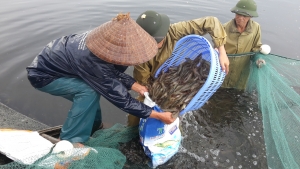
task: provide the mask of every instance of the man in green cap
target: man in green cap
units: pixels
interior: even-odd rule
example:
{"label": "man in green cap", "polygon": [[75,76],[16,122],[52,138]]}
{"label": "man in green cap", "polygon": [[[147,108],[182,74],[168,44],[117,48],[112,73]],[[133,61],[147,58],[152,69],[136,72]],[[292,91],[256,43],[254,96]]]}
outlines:
{"label": "man in green cap", "polygon": [[[256,3],[252,0],[240,0],[235,7],[231,9],[231,12],[235,13],[235,18],[228,22],[224,24],[224,26],[227,36],[225,47],[227,54],[238,54],[250,52],[255,52],[259,51],[262,44],[261,41],[261,29],[259,24],[251,19],[253,17],[258,17],[257,11],[257,7]],[[236,88],[241,90],[245,89],[249,75],[250,67],[250,56],[242,56],[238,57],[229,57],[230,65],[230,70],[226,77],[221,87],[230,88]]]}
{"label": "man in green cap", "polygon": [[[215,17],[205,17],[192,20],[175,23],[170,25],[170,20],[167,15],[158,13],[154,11],[149,10],[144,12],[139,15],[136,21],[139,25],[155,39],[158,45],[159,50],[155,57],[147,62],[134,66],[133,76],[138,83],[143,85],[147,84],[149,78],[154,78],[155,73],[160,66],[170,57],[177,41],[183,37],[187,35],[192,34],[204,35],[209,33],[211,37],[215,48],[219,49],[220,59],[220,63],[223,71],[228,72],[229,70],[229,62],[224,46],[226,42],[226,33],[220,21]],[[132,115],[128,115],[128,126],[134,126],[139,124],[139,118]],[[140,96],[139,100],[144,100]]]}

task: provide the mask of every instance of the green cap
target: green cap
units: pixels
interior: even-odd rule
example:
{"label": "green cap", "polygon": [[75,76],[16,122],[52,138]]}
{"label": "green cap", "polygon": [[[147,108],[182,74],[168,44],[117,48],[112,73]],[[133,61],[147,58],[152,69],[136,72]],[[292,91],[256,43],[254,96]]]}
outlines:
{"label": "green cap", "polygon": [[139,15],[136,21],[137,24],[139,25],[147,32],[153,37],[154,37],[158,44],[159,43],[165,37],[167,33],[170,26],[170,20],[168,16],[164,14],[160,14],[154,11],[148,10]]}
{"label": "green cap", "polygon": [[246,16],[254,17],[258,17],[257,8],[257,7],[256,3],[252,0],[240,0],[236,5],[235,7],[231,9],[231,12],[241,15]]}

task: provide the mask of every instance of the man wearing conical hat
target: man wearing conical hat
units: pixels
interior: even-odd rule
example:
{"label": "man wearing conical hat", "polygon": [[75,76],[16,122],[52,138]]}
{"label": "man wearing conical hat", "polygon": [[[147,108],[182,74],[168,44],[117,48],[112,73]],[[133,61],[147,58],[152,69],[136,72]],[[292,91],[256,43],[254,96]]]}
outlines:
{"label": "man wearing conical hat", "polygon": [[[176,23],[170,25],[170,20],[168,16],[164,14],[161,14],[155,11],[149,10],[140,14],[136,20],[137,23],[147,32],[154,37],[158,45],[159,49],[155,57],[150,60],[149,61],[135,66],[133,74],[134,78],[141,84],[146,84],[149,78],[154,78],[154,76],[159,67],[170,57],[177,41],[183,37],[191,34],[204,35],[208,33],[211,37],[215,48],[219,49],[219,57],[221,66],[223,70],[227,73],[229,70],[229,63],[224,46],[226,42],[226,33],[220,21],[215,17],[206,17],[195,19],[188,21],[184,21]],[[133,126],[137,125],[140,119],[130,114],[128,116],[128,125]]]}
{"label": "man wearing conical hat", "polygon": [[138,84],[132,77],[124,73],[127,66],[139,64],[145,62],[154,57],[157,52],[157,42],[130,18],[129,14],[119,14],[116,18],[99,26],[91,31],[80,34],[74,34],[62,37],[51,42],[38,54],[31,64],[26,68],[28,72],[28,78],[32,86],[38,90],[48,93],[55,96],[60,96],[73,102],[71,109],[69,110],[67,118],[61,130],[60,139],[69,141],[73,143],[83,143],[87,141],[92,133],[100,127],[102,123],[100,104],[98,99],[102,96],[119,108],[126,112],[141,118],[145,118],[150,117],[158,119],[168,124],[174,122],[170,112],[159,113],[141,102],[131,97],[128,91],[133,90],[141,94],[148,91],[146,87]]}
{"label": "man wearing conical hat", "polygon": [[[253,17],[258,17],[257,8],[256,3],[252,0],[241,0],[237,2],[236,6],[231,9],[231,13],[235,13],[235,18],[224,24],[224,27],[227,34],[227,39],[225,47],[227,54],[237,54],[251,52],[255,52],[259,51],[262,44],[261,41],[261,29],[259,24],[251,19]],[[239,57],[229,57],[230,63],[230,70],[228,74],[225,78],[222,87],[227,88],[236,88],[241,90],[245,90],[248,79],[250,70],[250,56],[243,56]]]}

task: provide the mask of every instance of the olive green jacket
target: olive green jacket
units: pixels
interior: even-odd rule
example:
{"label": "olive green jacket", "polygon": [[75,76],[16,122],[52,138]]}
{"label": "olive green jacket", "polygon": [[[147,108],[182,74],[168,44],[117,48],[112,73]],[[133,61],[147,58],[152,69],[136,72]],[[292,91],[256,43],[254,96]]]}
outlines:
{"label": "olive green jacket", "polygon": [[171,56],[173,49],[177,41],[183,37],[187,35],[192,34],[204,35],[207,33],[209,33],[211,37],[214,44],[214,47],[218,47],[225,44],[226,40],[226,34],[224,29],[222,25],[219,20],[215,17],[204,17],[202,18],[196,19],[188,21],[179,22],[171,25],[165,38],[165,41],[162,47],[158,51],[157,55],[152,59],[142,64],[138,65],[134,67],[133,76],[137,82],[143,85],[147,84],[148,80],[150,77],[154,78],[155,73],[160,66]]}
{"label": "olive green jacket", "polygon": [[240,33],[239,32],[236,26],[234,19],[232,19],[232,20],[224,24],[224,28],[227,34],[226,42],[225,47],[227,54],[234,54],[250,52],[254,52],[259,51],[260,46],[262,45],[261,40],[261,32],[260,25],[256,22],[250,19],[248,23],[244,32]]}
{"label": "olive green jacket", "polygon": [[[259,51],[261,44],[262,46],[261,39],[261,30],[260,25],[256,22],[250,19],[248,23],[244,32],[240,33],[237,29],[234,19],[224,24],[224,28],[227,35],[225,47],[227,54],[237,54],[251,52],[255,52]],[[241,90],[245,89],[248,79],[250,70],[250,56],[243,56],[239,57],[229,57],[230,64],[229,67],[229,72],[225,78],[224,83],[223,81],[222,87],[229,88],[236,88]]]}

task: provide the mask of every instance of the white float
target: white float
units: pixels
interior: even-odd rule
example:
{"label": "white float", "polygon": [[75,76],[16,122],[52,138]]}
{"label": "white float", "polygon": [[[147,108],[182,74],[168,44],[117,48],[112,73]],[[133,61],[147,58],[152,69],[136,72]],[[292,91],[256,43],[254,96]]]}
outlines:
{"label": "white float", "polygon": [[66,158],[72,155],[72,152],[73,148],[74,148],[72,143],[66,140],[62,140],[62,141],[57,142],[55,146],[52,151],[52,153],[57,154],[56,156],[60,158]]}
{"label": "white float", "polygon": [[271,49],[271,47],[269,45],[265,44],[264,44],[260,47],[260,51],[261,53],[266,55],[270,53]]}

